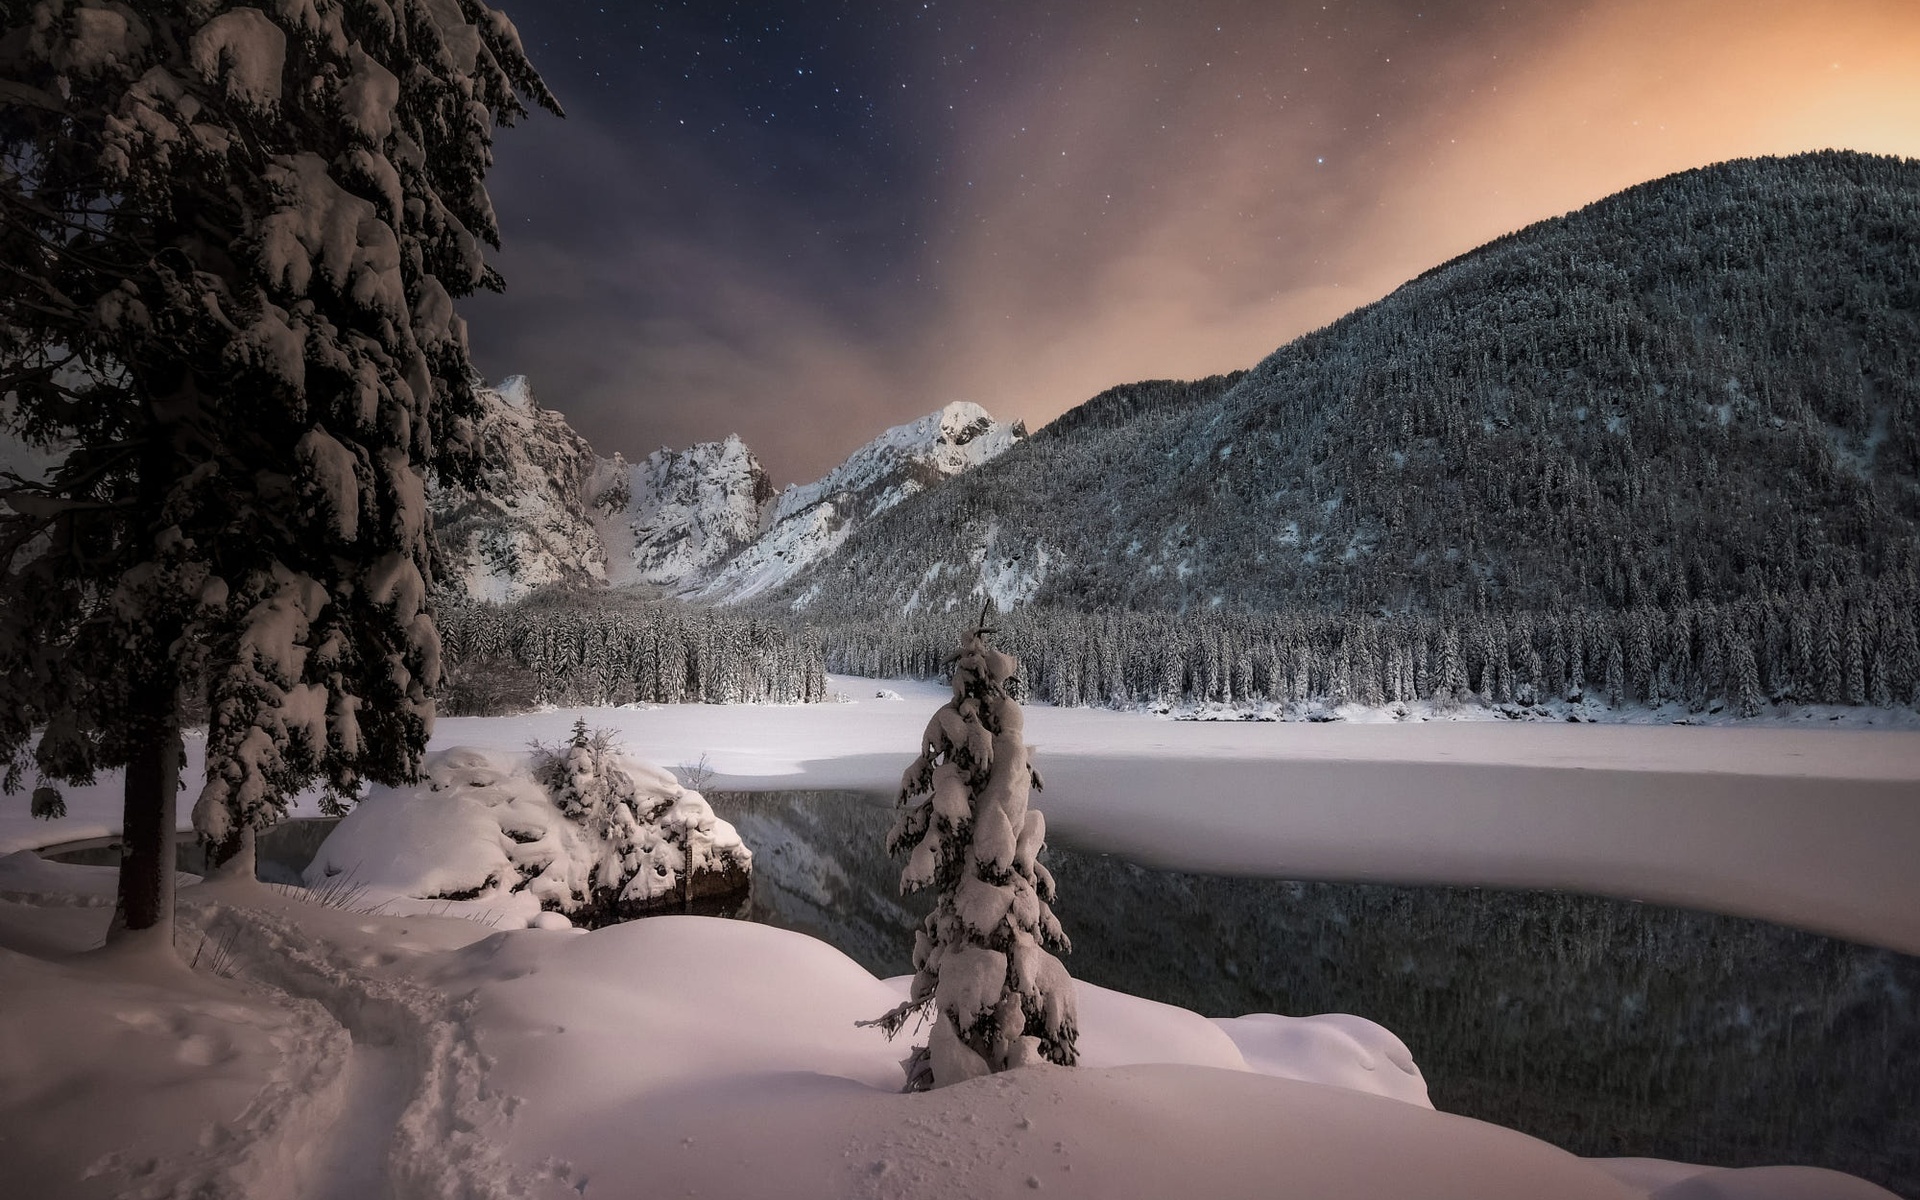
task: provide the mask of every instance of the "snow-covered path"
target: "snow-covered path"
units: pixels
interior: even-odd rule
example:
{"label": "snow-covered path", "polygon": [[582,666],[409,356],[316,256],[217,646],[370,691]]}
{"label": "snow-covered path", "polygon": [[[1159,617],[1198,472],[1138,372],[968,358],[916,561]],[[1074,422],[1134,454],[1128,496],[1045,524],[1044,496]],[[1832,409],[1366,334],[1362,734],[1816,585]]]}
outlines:
{"label": "snow-covered path", "polygon": [[320,1135],[303,1172],[310,1189],[305,1200],[380,1200],[390,1194],[387,1178],[388,1155],[395,1127],[413,1089],[400,1052],[392,1046],[378,1046],[356,1039],[352,1044],[346,1061],[341,1111],[333,1126]]}
{"label": "snow-covered path", "polygon": [[420,957],[467,945],[492,933],[485,925],[455,920],[376,916],[313,905],[258,885],[217,883],[194,889],[191,904],[216,906],[214,919],[239,930],[231,943],[240,975],[269,985],[298,1002],[315,1003],[346,1032],[328,1073],[330,1099],[312,1114],[318,1124],[293,1151],[297,1184],[289,1200],[409,1200],[453,1194],[477,1200],[501,1200],[525,1194],[525,1179],[502,1163],[494,1139],[509,1123],[507,1099],[487,1086],[485,1065],[463,1004],[434,985],[395,968]]}

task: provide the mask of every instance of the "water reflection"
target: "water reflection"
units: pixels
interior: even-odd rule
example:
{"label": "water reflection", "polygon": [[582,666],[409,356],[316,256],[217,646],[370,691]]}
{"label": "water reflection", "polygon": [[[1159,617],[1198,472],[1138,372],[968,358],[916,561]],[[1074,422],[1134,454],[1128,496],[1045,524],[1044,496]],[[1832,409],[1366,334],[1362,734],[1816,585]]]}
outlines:
{"label": "water reflection", "polygon": [[[302,873],[341,818],[335,817],[303,817],[286,820],[258,832],[256,839],[256,877],[262,881],[303,887]],[[120,839],[109,836],[53,845],[38,851],[43,859],[70,864],[119,867],[124,850]],[[176,832],[174,840],[176,870],[204,877],[212,867],[207,846],[191,831]]]}
{"label": "water reflection", "polygon": [[[1075,945],[1067,964],[1077,978],[1211,1014],[1352,1012],[1378,1021],[1402,1036],[1423,1068],[1436,1107],[1523,1130],[1583,1155],[1644,1155],[1731,1166],[1797,1162],[1848,1171],[1920,1199],[1920,959],[1755,921],[1564,893],[1251,880],[1152,870],[1109,856],[1055,846],[1047,858],[1061,891],[1054,909]],[[891,814],[885,798],[846,793],[708,794],[717,813],[734,823],[755,854],[753,919],[822,937],[880,975],[907,973],[910,932],[926,905],[897,896],[898,867],[879,848]]]}

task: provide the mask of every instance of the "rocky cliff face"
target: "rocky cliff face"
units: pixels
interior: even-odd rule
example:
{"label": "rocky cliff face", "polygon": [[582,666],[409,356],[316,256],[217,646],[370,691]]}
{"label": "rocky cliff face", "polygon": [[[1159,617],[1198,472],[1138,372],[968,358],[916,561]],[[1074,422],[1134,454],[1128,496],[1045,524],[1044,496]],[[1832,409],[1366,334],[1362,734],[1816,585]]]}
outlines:
{"label": "rocky cliff face", "polygon": [[697,592],[703,598],[732,603],[749,599],[782,585],[806,568],[830,556],[859,526],[907,499],[997,457],[1026,437],[1024,425],[1000,423],[976,403],[956,402],[918,420],[888,429],[817,483],[787,487],[771,511],[767,529],[730,559]]}
{"label": "rocky cliff face", "polygon": [[697,588],[759,535],[775,492],[770,479],[751,450],[735,435],[721,441],[699,444],[681,452],[663,448],[631,467],[619,458],[603,461],[590,487],[595,518],[608,553],[607,574],[613,584],[649,584],[677,592]]}
{"label": "rocky cliff face", "polygon": [[583,500],[599,465],[592,449],[559,412],[540,407],[525,376],[511,376],[497,386],[479,390],[484,412],[477,426],[486,466],[476,489],[433,487],[430,492],[445,585],[474,599],[505,603],[544,586],[586,586],[607,581],[607,553]]}
{"label": "rocky cliff face", "polygon": [[477,489],[434,489],[433,503],[447,586],[475,599],[505,603],[545,586],[635,586],[724,604],[756,597],[826,557],[867,521],[912,496],[997,457],[1026,437],[1023,425],[997,422],[979,405],[957,402],[916,421],[889,429],[819,481],[789,487],[779,495],[752,450],[736,435],[679,451],[663,448],[637,463],[599,457],[559,412],[540,407],[526,378],[515,376],[482,392],[480,434],[488,465]]}

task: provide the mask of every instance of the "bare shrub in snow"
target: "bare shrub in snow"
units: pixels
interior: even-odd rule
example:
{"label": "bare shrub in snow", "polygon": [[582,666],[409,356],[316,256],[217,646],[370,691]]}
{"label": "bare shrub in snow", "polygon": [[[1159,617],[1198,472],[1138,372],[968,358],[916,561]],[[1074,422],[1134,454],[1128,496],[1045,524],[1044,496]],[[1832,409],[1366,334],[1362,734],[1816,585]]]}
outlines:
{"label": "bare shrub in snow", "polygon": [[888,836],[887,851],[909,856],[900,881],[903,893],[936,888],[936,903],[916,934],[913,958],[917,970],[909,999],[875,1022],[891,1037],[915,1016],[934,1022],[928,1045],[916,1047],[905,1063],[908,1090],[923,1090],[1041,1061],[1071,1066],[1076,1060],[1077,1027],[1071,979],[1053,952],[1071,948],[1050,908],[1055,881],[1037,857],[1044,846],[1045,826],[1041,811],[1029,806],[1029,793],[1042,787],[1024,743],[1017,660],[987,645],[984,612],[981,625],[966,632],[951,659],[953,699],[936,713],[923,735],[921,752],[903,776],[899,816]]}
{"label": "bare shrub in snow", "polygon": [[686,786],[697,791],[703,791],[713,778],[715,772],[708,755],[703,753],[695,763],[683,763],[676,769],[676,773]]}

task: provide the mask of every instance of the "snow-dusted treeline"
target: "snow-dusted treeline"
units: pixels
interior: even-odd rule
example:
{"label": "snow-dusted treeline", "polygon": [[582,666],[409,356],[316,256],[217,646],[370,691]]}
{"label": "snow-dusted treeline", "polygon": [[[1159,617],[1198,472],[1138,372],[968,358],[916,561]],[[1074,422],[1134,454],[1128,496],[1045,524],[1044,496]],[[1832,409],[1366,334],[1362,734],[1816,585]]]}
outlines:
{"label": "snow-dusted treeline", "polygon": [[536,596],[512,605],[452,604],[441,611],[442,642],[450,668],[450,684],[442,709],[450,714],[490,715],[540,703],[602,705],[637,703],[807,703],[826,699],[822,639],[815,632],[732,611],[590,593],[576,596]]}
{"label": "snow-dusted treeline", "polygon": [[[1720,604],[1704,601],[1670,608],[1469,614],[1451,617],[1314,614],[1147,613],[1036,608],[1001,617],[999,642],[1026,664],[1033,694],[1060,704],[1297,701],[1378,705],[1423,699],[1527,704],[1578,698],[1620,704],[1726,705],[1748,716],[1768,701],[1887,706],[1920,704],[1920,644],[1917,640],[1913,580],[1904,576],[1872,583]],[[832,626],[826,640],[827,663],[835,671],[882,677],[935,675],[945,657],[950,615],[915,612],[888,622]]]}

